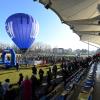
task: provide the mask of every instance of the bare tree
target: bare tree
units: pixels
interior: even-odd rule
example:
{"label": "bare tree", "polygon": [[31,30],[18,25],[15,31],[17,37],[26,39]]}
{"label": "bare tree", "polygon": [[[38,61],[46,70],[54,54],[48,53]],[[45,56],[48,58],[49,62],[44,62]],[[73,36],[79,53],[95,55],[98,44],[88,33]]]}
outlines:
{"label": "bare tree", "polygon": [[12,47],[8,44],[0,43],[0,51],[1,53],[3,49],[11,48]]}
{"label": "bare tree", "polygon": [[39,53],[46,52],[50,52],[51,50],[51,46],[47,44],[40,42],[36,42],[38,43],[34,43],[31,47],[30,50],[34,50],[33,51],[38,53],[39,51]]}

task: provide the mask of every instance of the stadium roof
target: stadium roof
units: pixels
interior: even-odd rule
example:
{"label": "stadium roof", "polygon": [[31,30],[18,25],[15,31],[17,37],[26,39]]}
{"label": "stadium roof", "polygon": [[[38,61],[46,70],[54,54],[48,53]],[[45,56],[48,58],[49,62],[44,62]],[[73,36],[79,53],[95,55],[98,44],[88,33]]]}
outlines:
{"label": "stadium roof", "polygon": [[39,0],[39,2],[43,4],[47,9],[49,8],[53,10],[59,17],[62,23],[64,23],[70,26],[70,27],[74,32],[80,36],[80,40],[86,42],[88,42],[96,44],[100,46],[100,0]]}

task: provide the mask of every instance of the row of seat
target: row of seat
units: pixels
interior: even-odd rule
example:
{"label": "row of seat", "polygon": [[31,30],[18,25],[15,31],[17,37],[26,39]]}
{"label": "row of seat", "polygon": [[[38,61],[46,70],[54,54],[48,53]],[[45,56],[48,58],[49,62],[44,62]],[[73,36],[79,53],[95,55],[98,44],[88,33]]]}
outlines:
{"label": "row of seat", "polygon": [[85,68],[84,70],[82,69],[80,70],[79,71],[79,72],[75,74],[71,80],[66,84],[65,90],[70,92],[74,87],[74,85],[78,84],[85,71]]}
{"label": "row of seat", "polygon": [[[78,76],[79,76],[79,72],[80,74],[83,69],[79,69],[78,71],[73,74],[68,78],[66,80],[66,84],[65,88],[67,92],[69,87],[70,89],[68,90],[71,90],[72,89],[74,84],[76,74]],[[60,84],[48,95],[47,96],[46,98],[50,97],[48,98],[51,99],[56,98],[56,95],[59,93],[59,89],[61,91],[62,90],[64,85],[62,84],[63,82]],[[77,80],[76,79],[76,81],[77,81]],[[72,83],[73,83],[73,84],[72,85]],[[67,85],[68,85],[68,86],[67,87]],[[57,97],[58,98],[58,95]],[[58,100],[58,99],[57,99],[57,100]]]}
{"label": "row of seat", "polygon": [[87,69],[79,69],[76,73],[71,76],[70,79],[67,79],[67,83],[66,84],[65,89],[60,96],[57,97],[56,100],[66,100],[64,99],[68,100],[69,96],[72,94],[73,90],[74,89],[76,84],[79,84],[80,80],[84,74],[86,70]]}
{"label": "row of seat", "polygon": [[81,93],[79,95],[79,100],[83,100],[84,97],[84,100],[92,100],[92,95],[93,89],[95,82],[96,73],[97,67],[95,62],[93,65],[92,63],[92,66],[90,68],[86,78],[83,83],[81,87]]}

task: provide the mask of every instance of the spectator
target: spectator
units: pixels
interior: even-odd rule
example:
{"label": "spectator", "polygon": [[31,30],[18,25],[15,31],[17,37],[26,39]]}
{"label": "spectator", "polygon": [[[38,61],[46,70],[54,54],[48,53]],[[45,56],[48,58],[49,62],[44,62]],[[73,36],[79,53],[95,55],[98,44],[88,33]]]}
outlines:
{"label": "spectator", "polygon": [[9,97],[8,93],[9,95],[10,83],[9,85],[10,81],[9,79],[6,79],[2,86],[3,86],[4,93],[3,91],[4,96],[4,100],[8,100],[8,95]]}
{"label": "spectator", "polygon": [[62,71],[64,66],[63,62],[62,62],[60,66],[61,68]]}
{"label": "spectator", "polygon": [[49,72],[50,70],[52,74],[53,72],[53,62],[50,67],[49,65]]}
{"label": "spectator", "polygon": [[51,72],[49,71],[47,71],[47,81],[48,85],[51,85],[51,81],[52,77],[51,76]]}
{"label": "spectator", "polygon": [[51,67],[49,67],[49,73],[53,72],[51,71]]}
{"label": "spectator", "polygon": [[19,68],[19,65],[17,61],[16,65],[16,69],[18,72]]}
{"label": "spectator", "polygon": [[67,72],[63,67],[62,74],[64,83],[64,87],[66,84],[66,79],[68,76],[67,77]]}
{"label": "spectator", "polygon": [[43,80],[43,76],[44,72],[42,69],[39,69],[39,72],[40,82],[41,84]]}
{"label": "spectator", "polygon": [[55,63],[52,70],[53,70],[54,80],[56,78],[57,74],[57,65]]}
{"label": "spectator", "polygon": [[0,100],[3,100],[3,90],[4,92],[2,85],[0,81]]}
{"label": "spectator", "polygon": [[19,75],[19,79],[18,84],[20,87],[22,80],[23,82],[23,74],[21,73]]}
{"label": "spectator", "polygon": [[32,100],[37,100],[37,98],[35,92],[38,86],[38,81],[35,75],[34,74],[31,76],[32,86]]}
{"label": "spectator", "polygon": [[9,89],[10,83],[9,85],[10,81],[9,79],[6,79],[2,86],[3,86],[4,91],[4,95]]}
{"label": "spectator", "polygon": [[37,73],[37,69],[35,65],[32,67],[32,72],[35,76]]}
{"label": "spectator", "polygon": [[31,91],[32,87],[31,83],[32,85],[31,80],[29,80],[28,76],[26,76],[24,81],[23,81],[21,85],[22,87],[22,100],[32,100],[32,89]]}

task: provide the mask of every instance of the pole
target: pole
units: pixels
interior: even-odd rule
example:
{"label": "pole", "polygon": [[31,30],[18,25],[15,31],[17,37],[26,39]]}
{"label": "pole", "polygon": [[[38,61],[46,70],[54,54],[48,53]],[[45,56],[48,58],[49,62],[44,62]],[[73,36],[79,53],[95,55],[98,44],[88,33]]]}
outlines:
{"label": "pole", "polygon": [[89,56],[89,40],[88,42],[88,58]]}

